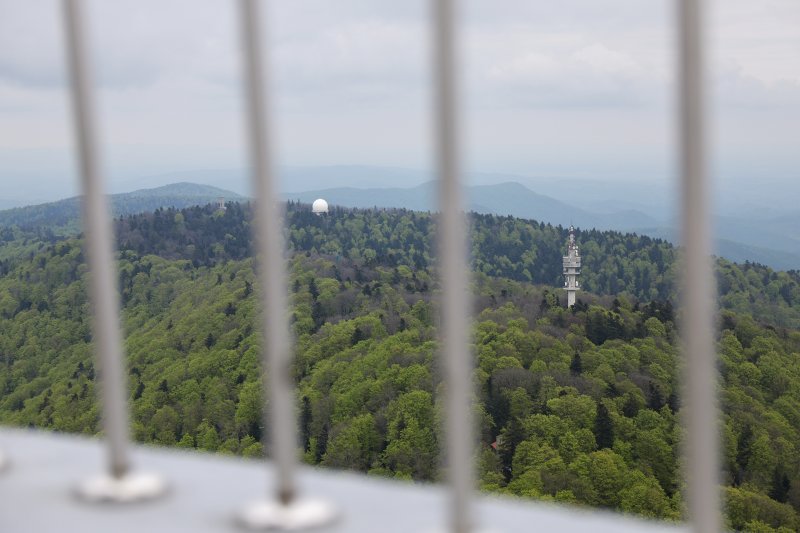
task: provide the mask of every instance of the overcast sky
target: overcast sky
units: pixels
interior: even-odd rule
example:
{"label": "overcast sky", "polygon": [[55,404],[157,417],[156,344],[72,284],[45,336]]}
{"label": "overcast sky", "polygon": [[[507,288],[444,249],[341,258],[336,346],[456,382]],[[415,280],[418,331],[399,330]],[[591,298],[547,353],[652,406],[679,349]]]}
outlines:
{"label": "overcast sky", "polygon": [[[468,170],[597,179],[664,180],[672,175],[674,136],[674,5],[672,0],[470,0],[462,3],[461,25],[465,163]],[[428,1],[413,0],[273,0],[268,15],[278,162],[284,165],[324,165],[355,164],[425,168],[430,166]],[[105,164],[113,183],[162,172],[244,166],[244,153],[236,3],[230,0],[94,0],[90,4],[90,39],[94,56]],[[720,181],[738,178],[796,178],[800,162],[800,3],[796,0],[715,0],[708,11],[714,166]],[[0,197],[21,190],[34,195],[74,187],[71,126],[66,92],[60,11],[57,0],[0,0]],[[12,176],[28,176],[21,185],[11,185]]]}

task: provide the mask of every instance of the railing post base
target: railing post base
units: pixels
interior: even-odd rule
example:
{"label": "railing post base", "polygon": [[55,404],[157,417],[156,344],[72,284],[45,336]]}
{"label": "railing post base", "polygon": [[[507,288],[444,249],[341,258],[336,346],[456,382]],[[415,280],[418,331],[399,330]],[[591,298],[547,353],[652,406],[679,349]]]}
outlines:
{"label": "railing post base", "polygon": [[[479,529],[473,529],[463,530],[469,533],[501,533],[500,529],[489,529],[481,528]],[[425,533],[453,533],[453,528],[443,528],[441,529],[435,529],[425,530]]]}
{"label": "railing post base", "polygon": [[283,504],[277,501],[262,501],[249,505],[241,512],[237,518],[238,523],[247,529],[256,530],[302,531],[321,527],[333,524],[338,520],[340,515],[337,509],[327,501],[308,499],[299,499],[287,504]]}
{"label": "railing post base", "polygon": [[132,503],[155,499],[165,495],[168,489],[168,485],[162,477],[151,473],[134,472],[117,477],[106,474],[93,477],[79,484],[76,490],[77,497],[85,501],[95,503]]}

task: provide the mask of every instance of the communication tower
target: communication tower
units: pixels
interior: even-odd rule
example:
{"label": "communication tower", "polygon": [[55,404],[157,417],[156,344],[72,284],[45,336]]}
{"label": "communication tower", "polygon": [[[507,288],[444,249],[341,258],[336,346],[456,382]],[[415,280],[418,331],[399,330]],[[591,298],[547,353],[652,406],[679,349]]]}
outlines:
{"label": "communication tower", "polygon": [[567,306],[568,308],[574,305],[576,301],[576,293],[579,289],[579,283],[577,278],[580,273],[581,260],[577,243],[575,241],[575,231],[573,226],[569,227],[569,238],[567,250],[567,255],[563,257],[563,272],[565,279],[565,289],[567,292]]}

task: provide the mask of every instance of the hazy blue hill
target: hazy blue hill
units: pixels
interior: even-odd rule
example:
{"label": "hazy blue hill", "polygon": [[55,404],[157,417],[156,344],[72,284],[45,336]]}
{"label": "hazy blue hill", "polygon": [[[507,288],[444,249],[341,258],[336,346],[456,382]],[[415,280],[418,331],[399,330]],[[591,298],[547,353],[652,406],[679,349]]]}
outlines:
{"label": "hazy blue hill", "polygon": [[0,199],[0,209],[8,209],[13,208],[19,206],[19,204],[17,201],[4,199]]}
{"label": "hazy blue hill", "polygon": [[746,261],[755,262],[762,264],[767,265],[779,270],[797,270],[800,266],[800,254],[788,252],[744,244],[726,239],[716,239],[715,244],[716,254],[735,262],[742,263]]}
{"label": "hazy blue hill", "polygon": [[113,199],[122,198],[155,197],[197,198],[215,198],[222,197],[228,199],[240,199],[244,197],[234,192],[213,186],[187,182],[179,182],[158,187],[138,190],[127,193],[112,195]]}
{"label": "hazy blue hill", "polygon": [[[469,209],[481,213],[507,215],[563,225],[571,224],[586,228],[621,230],[658,225],[656,220],[636,210],[624,210],[611,213],[595,213],[572,206],[548,196],[539,194],[516,182],[508,182],[492,185],[480,185],[468,187]],[[399,207],[415,210],[428,211],[434,209],[436,191],[434,182],[429,182],[410,188],[335,188],[288,194],[286,198],[308,202],[321,197],[333,205],[358,208],[381,207]]]}
{"label": "hazy blue hill", "polygon": [[491,173],[479,173],[469,176],[474,184],[487,184],[507,182],[517,182],[536,192],[592,213],[612,213],[630,210],[638,211],[663,222],[672,217],[675,211],[674,194],[670,184],[655,180],[584,179],[569,177],[540,176],[536,177],[522,175]]}
{"label": "hazy blue hill", "polygon": [[[765,180],[728,180],[717,183],[713,194],[714,228],[716,238],[715,253],[736,261],[754,261],[780,269],[800,269],[800,217],[795,200],[800,193],[800,181],[784,182],[765,178]],[[608,213],[612,215],[611,223],[602,220],[603,227],[631,230],[677,242],[677,184],[666,180],[647,180],[585,179],[519,176],[498,174],[483,174],[475,177],[482,182],[515,181],[539,193],[592,213]],[[642,224],[636,226],[627,225],[636,218],[629,216],[636,213],[644,213],[660,222],[654,225]]]}
{"label": "hazy blue hill", "polygon": [[592,217],[588,212],[570,206],[553,198],[536,193],[516,182],[507,182],[495,185],[481,185],[468,188],[471,207],[479,204],[485,208],[487,213],[507,215],[523,218],[535,218],[536,220],[567,225],[571,222],[581,226],[592,227],[588,220]]}
{"label": "hazy blue hill", "polygon": [[656,220],[641,212],[631,209],[622,210],[609,213],[596,213],[567,204],[549,196],[536,193],[520,183],[508,182],[495,185],[481,185],[468,188],[472,207],[480,203],[489,213],[514,216],[522,218],[533,218],[540,221],[565,225],[573,224],[585,228],[593,228],[615,230],[626,230],[637,227],[655,224]]}
{"label": "hazy blue hill", "polygon": [[[800,216],[786,217],[787,222],[783,224],[771,221],[761,221],[749,218],[742,216],[717,216],[714,220],[716,234],[720,238],[738,242],[755,247],[781,251],[800,256],[800,236],[795,225],[800,221]],[[792,268],[800,268],[800,262],[795,262]]]}
{"label": "hazy blue hill", "polygon": [[[739,224],[729,226],[723,230],[719,229],[720,224],[717,218],[717,236],[714,241],[714,254],[742,264],[747,261],[766,265],[779,270],[800,270],[800,247],[796,253],[792,248],[776,249],[781,244],[769,238],[761,238],[761,246],[743,242],[750,236],[755,237],[757,234],[755,229],[737,235],[735,229]],[[664,227],[644,227],[634,230],[640,234],[666,240],[673,243],[679,243],[679,232],[676,228]]]}
{"label": "hazy blue hill", "polygon": [[[181,208],[215,202],[221,197],[227,200],[239,200],[243,197],[233,192],[211,186],[191,183],[176,183],[151,189],[143,189],[131,192],[111,195],[112,212],[114,216],[119,216],[150,211],[160,208],[170,207]],[[68,231],[77,229],[80,216],[80,197],[73,197],[55,202],[16,208],[0,211],[0,226],[16,226],[27,228],[46,226],[54,230]]]}
{"label": "hazy blue hill", "polygon": [[771,234],[779,237],[784,241],[788,241],[791,245],[796,247],[800,252],[800,213],[795,213],[791,214],[785,214],[767,219],[762,222],[762,227],[765,227]]}
{"label": "hazy blue hill", "polygon": [[[280,166],[276,170],[280,190],[289,193],[336,188],[372,188],[409,187],[416,186],[431,180],[433,176],[427,171],[390,167],[380,167],[361,165],[334,165],[330,166]],[[227,169],[205,169],[138,177],[123,184],[127,190],[137,187],[155,187],[163,183],[183,182],[202,183],[246,194],[251,190],[250,177],[245,169],[237,168]]]}
{"label": "hazy blue hill", "polygon": [[434,182],[429,182],[412,188],[364,188],[342,187],[286,194],[287,199],[309,203],[318,198],[324,198],[332,205],[355,208],[369,208],[373,207],[388,208],[405,208],[417,211],[428,211],[433,210],[436,192]]}

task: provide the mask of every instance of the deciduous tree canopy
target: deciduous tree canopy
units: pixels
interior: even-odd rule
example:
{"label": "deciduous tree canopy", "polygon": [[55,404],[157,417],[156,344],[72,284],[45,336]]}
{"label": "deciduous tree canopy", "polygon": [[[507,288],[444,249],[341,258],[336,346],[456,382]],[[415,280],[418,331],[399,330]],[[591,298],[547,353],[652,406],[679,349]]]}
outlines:
{"label": "deciduous tree canopy", "polygon": [[[474,335],[478,464],[481,488],[503,493],[610,508],[657,518],[678,519],[684,514],[678,458],[681,434],[675,313],[671,299],[675,249],[662,241],[594,230],[577,234],[584,254],[584,289],[576,306],[565,310],[559,279],[564,230],[515,218],[473,216],[476,315]],[[413,480],[439,479],[442,388],[435,327],[437,285],[430,244],[436,218],[422,212],[333,210],[323,218],[290,204],[288,221],[291,321],[297,340],[296,367],[301,444],[306,462]],[[140,441],[253,456],[264,454],[260,354],[247,208],[231,203],[225,212],[206,207],[159,211],[118,220],[119,267],[134,437]],[[797,330],[798,276],[751,264],[737,265],[718,260],[721,306],[719,346],[727,515],[731,528],[758,531],[787,531],[800,529],[800,334]],[[91,434],[99,432],[95,369],[91,354],[81,241],[12,230],[0,250],[0,421]]]}

